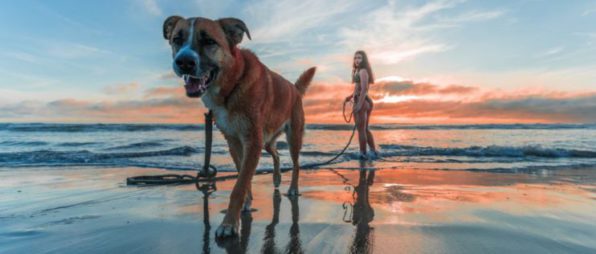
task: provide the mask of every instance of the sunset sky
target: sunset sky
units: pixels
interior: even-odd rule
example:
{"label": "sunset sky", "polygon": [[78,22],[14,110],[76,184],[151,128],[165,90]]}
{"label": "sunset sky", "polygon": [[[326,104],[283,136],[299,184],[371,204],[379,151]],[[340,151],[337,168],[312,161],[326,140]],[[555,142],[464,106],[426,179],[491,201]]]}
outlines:
{"label": "sunset sky", "polygon": [[209,18],[236,17],[246,22],[253,40],[245,39],[240,46],[254,51],[266,65],[293,82],[303,70],[311,66],[319,67],[314,82],[304,99],[308,123],[342,123],[341,103],[354,87],[350,83],[351,61],[354,51],[362,49],[368,52],[377,82],[371,86],[370,94],[376,102],[372,123],[587,123],[596,123],[596,1],[549,1],[543,0],[493,1],[454,0],[434,1],[333,1],[311,0],[287,1],[194,0],[189,1],[136,0],[128,1],[0,1],[0,122],[106,122],[200,123],[205,109],[199,100],[185,98],[181,81],[172,74],[170,48],[162,36],[162,23],[169,15],[200,16]]}

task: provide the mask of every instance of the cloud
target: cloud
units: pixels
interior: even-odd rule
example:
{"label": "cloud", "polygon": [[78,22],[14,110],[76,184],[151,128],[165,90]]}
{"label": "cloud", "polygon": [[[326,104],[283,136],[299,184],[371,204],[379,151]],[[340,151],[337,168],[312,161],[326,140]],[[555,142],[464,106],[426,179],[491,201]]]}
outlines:
{"label": "cloud", "polygon": [[469,86],[457,85],[454,84],[446,86],[441,86],[429,83],[422,82],[420,83],[412,81],[407,80],[403,81],[389,81],[376,83],[372,85],[371,91],[373,94],[390,95],[422,95],[437,94],[441,95],[452,94],[460,95],[469,94],[478,90],[478,88]]}
{"label": "cloud", "polygon": [[152,98],[175,97],[182,97],[185,93],[185,89],[181,86],[177,87],[162,87],[152,88],[145,91],[144,99],[145,98],[147,99]]}
{"label": "cloud", "polygon": [[138,5],[142,7],[145,11],[151,15],[156,16],[162,16],[163,12],[157,3],[156,0],[137,0]]}
{"label": "cloud", "polygon": [[[573,93],[532,88],[513,90],[490,89],[460,84],[438,84],[426,81],[420,82],[395,76],[378,79],[377,83],[370,85],[369,95],[375,102],[372,123],[393,123],[397,122],[420,123],[491,123],[514,122],[593,122],[596,117],[596,92],[579,92]],[[106,97],[110,100],[95,100],[67,98],[45,102],[28,100],[0,105],[0,119],[24,121],[128,122],[179,123],[200,122],[206,109],[201,105],[200,100],[187,98],[183,86],[162,86],[145,89],[137,82],[132,82],[105,87],[103,93],[110,95],[124,95]],[[308,90],[303,103],[308,123],[342,123],[342,105],[344,98],[353,93],[354,85],[343,81],[331,82],[315,81]],[[170,71],[156,76],[158,80],[169,80],[173,78]],[[310,66],[311,61],[302,63]]]}
{"label": "cloud", "polygon": [[495,123],[508,122],[593,122],[596,117],[596,94],[588,94],[577,97],[561,98],[553,98],[542,96],[529,96],[525,98],[513,99],[493,99],[485,101],[469,102],[425,100],[413,100],[396,103],[376,103],[374,114],[382,116],[389,121],[393,118],[393,122],[401,118],[410,119],[434,119],[443,122],[464,122],[468,123],[489,122]]}
{"label": "cloud", "polygon": [[179,79],[173,71],[170,70],[158,75],[157,79],[160,80],[172,80]]}
{"label": "cloud", "polygon": [[433,13],[444,9],[453,7],[456,2],[439,1],[431,2],[418,7],[410,8],[405,8],[399,5],[394,1],[390,1],[388,5],[380,7],[363,16],[358,16],[354,26],[340,30],[341,40],[342,44],[351,49],[357,49],[362,48],[366,49],[373,60],[379,60],[386,64],[393,64],[418,55],[431,52],[439,52],[445,50],[448,46],[439,42],[434,42],[421,36],[417,28],[418,23]]}
{"label": "cloud", "polygon": [[114,55],[113,53],[107,50],[102,49],[95,47],[81,44],[77,43],[65,42],[54,42],[47,50],[47,54],[50,56],[69,60],[76,59],[86,58],[94,56],[107,55]]}
{"label": "cloud", "polygon": [[[199,100],[186,97],[183,87],[158,87],[145,90],[143,99],[125,99],[108,101],[88,100],[67,98],[47,102],[29,101],[0,105],[0,119],[5,119],[23,121],[75,122],[126,122],[171,123],[188,123],[199,122],[206,110]],[[114,92],[133,90],[139,90],[135,82],[113,87]]]}
{"label": "cloud", "polygon": [[123,84],[119,84],[105,87],[103,90],[103,92],[109,95],[125,95],[130,93],[135,92],[140,89],[140,84],[136,82],[132,82],[132,83]]}
{"label": "cloud", "polygon": [[[370,92],[375,101],[371,122],[376,124],[401,122],[416,123],[499,123],[550,122],[591,123],[596,119],[596,93],[569,94],[561,92],[539,92],[520,94],[516,92],[502,93],[485,92],[481,94],[478,88],[460,85],[441,85],[405,81],[372,85]],[[72,99],[64,99],[47,102],[27,101],[0,106],[0,118],[23,121],[132,122],[177,123],[186,123],[199,122],[206,109],[201,105],[200,100],[187,98],[182,87],[157,87],[145,91],[145,98],[136,100],[104,101],[91,101]],[[342,123],[342,102],[345,97],[352,93],[354,87],[350,84],[332,83],[314,83],[305,95],[303,105],[308,123]],[[406,96],[408,100],[384,101],[380,96],[386,92],[394,96]],[[475,99],[462,99],[470,96]]]}
{"label": "cloud", "polygon": [[29,53],[16,51],[6,51],[4,52],[0,52],[0,55],[18,60],[19,61],[35,64],[40,64],[42,61],[39,57]]}
{"label": "cloud", "polygon": [[594,9],[588,9],[583,12],[582,12],[581,16],[586,16],[590,15],[594,13],[596,13],[596,8],[592,8]]}
{"label": "cloud", "polygon": [[547,50],[542,53],[537,56],[539,57],[547,57],[555,55],[561,53],[564,49],[564,47],[558,46],[560,47],[555,47],[547,49]]}
{"label": "cloud", "polygon": [[[323,26],[333,18],[340,14],[344,13],[352,7],[354,3],[350,2],[334,0],[330,1],[309,0],[291,1],[265,0],[249,5],[245,11],[248,17],[255,22],[251,31],[253,38],[258,38],[258,43],[267,43],[285,41],[291,41],[296,38],[304,38],[315,28]],[[267,17],[265,20],[261,17]]]}
{"label": "cloud", "polygon": [[167,97],[163,98],[109,102],[109,101],[98,102],[70,99],[55,100],[47,103],[31,102],[25,102],[9,105],[0,106],[1,111],[0,116],[2,118],[26,120],[35,120],[55,122],[57,121],[96,122],[142,122],[165,123],[188,123],[200,121],[201,117],[205,110],[197,101],[184,98]]}
{"label": "cloud", "polygon": [[484,11],[474,10],[457,16],[449,17],[438,18],[437,21],[447,26],[451,25],[454,26],[461,25],[459,24],[470,22],[475,22],[486,21],[494,19],[500,17],[504,15],[504,11],[499,10],[489,11]]}
{"label": "cloud", "polygon": [[[386,81],[371,85],[369,94],[375,102],[373,114],[371,121],[377,123],[393,123],[397,122],[420,123],[474,123],[557,122],[593,122],[596,117],[596,93],[590,92],[573,94],[557,91],[540,91],[529,89],[513,91],[488,90],[466,85],[439,85],[426,82],[402,81]],[[352,93],[353,85],[349,84],[339,84],[319,83],[312,85],[304,98],[304,106],[308,122],[320,122],[335,123],[343,121],[341,114],[343,98]],[[334,94],[334,98],[329,98],[328,94]]]}
{"label": "cloud", "polygon": [[394,64],[413,59],[421,55],[444,52],[453,47],[447,43],[438,41],[433,35],[437,30],[460,26],[466,23],[490,20],[501,16],[503,11],[481,11],[475,10],[453,17],[435,17],[442,12],[451,9],[465,1],[446,1],[431,1],[419,6],[405,6],[401,2],[389,1],[387,5],[378,8],[364,15],[355,16],[356,20],[355,26],[340,29],[341,43],[351,50],[364,49],[368,52],[372,60],[379,61],[384,64]]}

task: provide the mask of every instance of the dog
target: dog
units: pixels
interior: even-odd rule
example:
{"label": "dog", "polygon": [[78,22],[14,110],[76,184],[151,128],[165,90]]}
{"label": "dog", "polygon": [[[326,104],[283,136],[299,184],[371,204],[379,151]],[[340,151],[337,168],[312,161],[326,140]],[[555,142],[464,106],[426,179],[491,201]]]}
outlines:
{"label": "dog", "polygon": [[276,190],[280,186],[281,179],[279,157],[276,148],[276,139],[285,131],[293,165],[291,183],[287,193],[290,197],[299,195],[298,183],[299,171],[299,158],[304,130],[304,114],[302,104],[302,97],[313,79],[316,70],[314,66],[303,72],[294,85],[278,74],[270,70],[250,50],[237,48],[245,34],[251,40],[248,28],[242,20],[234,18],[225,18],[214,20],[200,17],[192,18],[185,18],[178,16],[170,16],[163,23],[163,35],[172,47],[173,69],[176,75],[184,79],[185,83],[186,95],[193,98],[200,98],[205,106],[214,113],[216,125],[227,141],[230,153],[239,175],[231,194],[227,211],[223,220],[215,233],[217,237],[228,237],[238,234],[238,221],[242,211],[249,211],[252,200],[251,181],[256,169],[263,147],[273,158],[274,166],[273,181]]}

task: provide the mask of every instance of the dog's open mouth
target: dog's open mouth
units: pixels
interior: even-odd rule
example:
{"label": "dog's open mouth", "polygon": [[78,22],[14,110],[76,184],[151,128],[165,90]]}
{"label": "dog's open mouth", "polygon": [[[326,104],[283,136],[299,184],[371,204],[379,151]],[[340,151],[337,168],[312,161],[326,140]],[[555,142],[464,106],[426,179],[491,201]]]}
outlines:
{"label": "dog's open mouth", "polygon": [[186,93],[188,97],[200,97],[208,88],[210,84],[214,79],[217,71],[215,69],[213,70],[204,72],[203,76],[197,77],[186,74],[183,77],[185,84]]}

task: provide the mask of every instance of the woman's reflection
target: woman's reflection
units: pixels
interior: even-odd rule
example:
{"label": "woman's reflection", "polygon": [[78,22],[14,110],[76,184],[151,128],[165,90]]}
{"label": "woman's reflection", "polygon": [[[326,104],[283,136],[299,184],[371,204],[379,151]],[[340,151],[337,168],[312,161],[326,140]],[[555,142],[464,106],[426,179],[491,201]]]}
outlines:
{"label": "woman's reflection", "polygon": [[350,253],[372,253],[374,238],[373,229],[369,224],[374,218],[374,210],[370,204],[369,199],[369,187],[374,183],[375,169],[364,169],[364,165],[361,161],[360,168],[359,181],[357,186],[353,188],[355,193],[353,196],[356,196],[353,208],[352,216],[351,220],[352,224],[356,226],[356,231],[354,239],[350,249]]}

